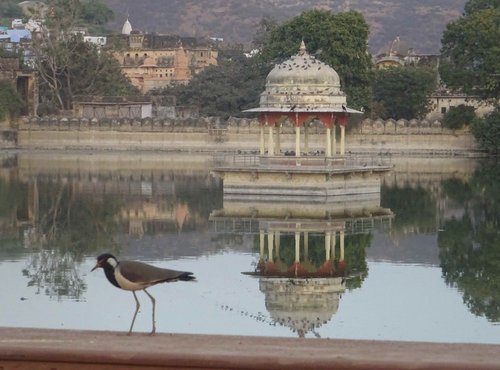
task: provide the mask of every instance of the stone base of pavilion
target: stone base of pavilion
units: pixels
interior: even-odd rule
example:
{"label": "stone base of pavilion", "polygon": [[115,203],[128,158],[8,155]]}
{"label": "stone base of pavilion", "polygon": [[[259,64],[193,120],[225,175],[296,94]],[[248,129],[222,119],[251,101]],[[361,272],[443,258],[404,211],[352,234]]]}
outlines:
{"label": "stone base of pavilion", "polygon": [[351,201],[354,197],[357,201],[365,199],[369,200],[380,195],[381,176],[392,169],[391,163],[383,163],[379,158],[371,157],[364,158],[358,157],[320,157],[310,156],[306,157],[282,156],[242,156],[227,156],[215,158],[215,164],[212,174],[223,179],[224,199],[241,199],[247,197],[252,197],[264,201],[291,201],[318,202],[322,203],[330,201],[335,202]]}

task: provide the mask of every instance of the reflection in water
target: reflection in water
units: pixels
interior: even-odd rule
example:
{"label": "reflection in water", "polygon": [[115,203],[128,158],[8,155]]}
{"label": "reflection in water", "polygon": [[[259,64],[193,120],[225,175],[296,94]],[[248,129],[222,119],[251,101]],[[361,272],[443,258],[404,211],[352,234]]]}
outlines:
{"label": "reflection in water", "polygon": [[273,321],[281,325],[288,327],[300,337],[304,337],[308,332],[312,332],[315,336],[319,337],[316,329],[325,324],[334,316],[338,309],[339,305],[339,301],[345,289],[344,283],[344,279],[340,277],[332,278],[297,279],[270,278],[266,277],[259,280],[259,287],[261,291],[265,296],[266,308],[270,314]]}
{"label": "reflection in water", "polygon": [[14,244],[26,251],[31,251],[22,273],[28,280],[28,286],[36,287],[37,294],[41,293],[57,299],[65,298],[82,300],[87,286],[80,274],[80,265],[84,257],[104,250],[119,253],[121,234],[137,239],[147,234],[156,235],[162,232],[175,230],[179,233],[186,229],[191,230],[206,222],[207,216],[218,200],[217,193],[219,189],[216,182],[211,182],[207,173],[199,177],[165,170],[146,176],[142,173],[136,174],[128,172],[126,176],[121,175],[117,168],[100,172],[90,169],[79,168],[79,162],[71,162],[68,168],[52,168],[45,172],[32,171],[20,172],[14,160],[10,166],[4,167],[0,181],[0,225],[4,243]]}
{"label": "reflection in water", "polygon": [[70,252],[59,249],[42,249],[37,253],[33,253],[28,256],[26,268],[22,272],[25,277],[28,278],[28,286],[35,286],[37,294],[43,293],[51,298],[55,298],[59,299],[64,298],[77,300],[81,300],[86,289],[86,285],[79,272],[79,263],[82,261],[77,261],[74,255]]}
{"label": "reflection in water", "polygon": [[441,226],[441,231],[438,238],[441,266],[445,280],[449,285],[456,286],[463,294],[463,299],[468,308],[476,315],[485,316],[489,321],[500,322],[500,235],[499,231],[500,223],[500,193],[498,187],[500,180],[500,164],[496,161],[482,162],[468,183],[451,179],[444,183],[445,192],[452,202],[465,205],[463,213],[444,221]]}
{"label": "reflection in water", "polygon": [[[100,311],[88,312],[95,326],[74,322],[75,312],[87,314],[88,304],[64,302],[68,299],[91,302],[102,292],[102,280],[88,273],[97,253],[108,249],[122,256],[161,265],[177,264],[200,274],[200,282],[193,287],[199,294],[174,293],[181,298],[160,313],[168,331],[227,334],[311,336],[376,339],[498,342],[499,298],[499,172],[497,163],[482,163],[473,175],[472,166],[462,159],[438,159],[439,166],[433,167],[433,161],[423,161],[417,169],[413,163],[395,169],[381,189],[381,198],[350,200],[333,204],[305,203],[294,206],[289,202],[275,203],[223,200],[222,185],[211,176],[205,161],[184,163],[182,158],[130,155],[127,160],[122,154],[88,155],[65,153],[47,160],[48,154],[38,152],[0,165],[0,272],[15,285],[17,295],[7,283],[2,294],[9,304],[0,317],[5,326],[40,326],[121,330],[122,319],[103,318]],[[157,291],[158,298],[168,302],[175,287]],[[189,316],[189,324],[169,322],[168,317]],[[49,319],[50,313],[61,308],[61,318]],[[199,318],[199,307],[203,307],[210,320]],[[365,315],[367,302],[376,321]],[[111,304],[119,307],[120,294]],[[397,294],[378,294],[388,289]],[[35,306],[34,293],[52,298],[37,297]],[[29,299],[20,301],[17,294]],[[195,303],[186,308],[185,301]]]}
{"label": "reflection in water", "polygon": [[259,259],[253,272],[244,272],[245,274],[259,277],[259,288],[265,297],[265,304],[273,323],[288,327],[300,337],[305,337],[309,332],[318,337],[317,329],[331,320],[332,316],[337,312],[340,299],[344,290],[358,288],[367,274],[366,249],[370,243],[372,231],[376,228],[386,229],[390,227],[393,216],[391,210],[380,207],[380,197],[372,195],[370,199],[359,199],[358,195],[338,203],[325,202],[312,205],[287,199],[282,202],[262,202],[250,196],[245,200],[224,199],[224,208],[212,212],[210,218],[216,231],[221,234],[253,234]]}

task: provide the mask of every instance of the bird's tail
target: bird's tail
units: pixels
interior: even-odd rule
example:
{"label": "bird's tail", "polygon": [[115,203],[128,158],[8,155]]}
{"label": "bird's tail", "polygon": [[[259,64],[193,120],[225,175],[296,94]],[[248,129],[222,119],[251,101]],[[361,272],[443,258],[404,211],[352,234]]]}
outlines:
{"label": "bird's tail", "polygon": [[192,275],[194,274],[190,272],[183,272],[180,276],[179,274],[178,280],[183,281],[191,281],[196,280],[196,277]]}

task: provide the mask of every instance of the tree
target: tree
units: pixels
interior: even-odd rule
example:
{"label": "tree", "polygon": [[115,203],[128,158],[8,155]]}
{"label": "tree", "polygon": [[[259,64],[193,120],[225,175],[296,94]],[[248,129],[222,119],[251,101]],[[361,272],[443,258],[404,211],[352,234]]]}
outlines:
{"label": "tree", "polygon": [[478,141],[481,147],[492,153],[500,153],[500,108],[498,105],[492,112],[483,118],[478,118],[474,119],[471,127],[473,135]]}
{"label": "tree", "polygon": [[0,80],[0,121],[6,118],[9,118],[18,114],[20,110],[23,106],[23,102],[21,98],[17,92],[15,87],[10,81],[6,80]]}
{"label": "tree", "polygon": [[500,122],[499,118],[500,74],[500,49],[498,42],[500,35],[499,21],[500,17],[500,6],[498,0],[469,0],[465,5],[463,16],[448,25],[442,37],[442,59],[439,70],[441,78],[448,87],[478,98],[496,106],[495,110],[485,118],[476,118],[472,126],[472,131],[481,146],[489,151],[497,152],[500,147]]}
{"label": "tree", "polygon": [[435,88],[436,78],[435,72],[431,69],[427,67],[398,67],[378,70],[375,73],[373,88],[373,100],[379,111],[377,112],[378,116],[384,119],[405,119],[422,118],[430,109],[430,102],[428,98]]}
{"label": "tree", "polygon": [[477,96],[481,99],[497,101],[500,94],[500,81],[499,77],[500,65],[500,48],[498,42],[500,38],[500,28],[499,24],[500,14],[500,8],[498,0],[469,0],[465,5],[465,10],[463,16],[447,25],[442,37],[441,59],[439,71],[442,80],[450,88],[461,91],[469,95]]}
{"label": "tree", "polygon": [[75,28],[86,24],[83,16],[87,15],[88,19],[94,19],[88,15],[93,13],[85,8],[88,4],[97,5],[96,1],[82,3],[80,0],[49,0],[50,11],[45,19],[44,29],[40,36],[33,40],[36,57],[36,66],[40,79],[40,96],[42,105],[54,107],[58,109],[71,109],[73,95],[121,95],[136,94],[137,91],[123,74],[118,64],[109,52],[98,49],[95,45],[84,42],[81,35],[73,32]]}
{"label": "tree", "polygon": [[492,322],[498,322],[500,318],[500,237],[498,230],[500,219],[500,194],[498,190],[498,184],[500,180],[500,163],[495,159],[480,162],[470,181],[461,186],[462,190],[457,192],[457,186],[453,186],[454,192],[445,194],[451,199],[458,194],[460,202],[465,204],[465,213],[461,217],[445,220],[438,235],[438,244],[440,252],[440,263],[445,282],[451,286],[456,287],[463,295],[464,302],[473,314],[484,316]]}
{"label": "tree", "polygon": [[82,13],[81,18],[86,24],[91,25],[104,25],[110,21],[114,20],[114,14],[112,10],[106,5],[97,0],[88,0],[82,4]]}
{"label": "tree", "polygon": [[18,5],[19,1],[15,0],[2,0],[0,3],[0,24],[9,22],[13,18],[21,18],[23,17],[23,13],[21,7]]}
{"label": "tree", "polygon": [[297,53],[300,42],[304,40],[309,53],[317,56],[322,62],[326,63],[335,69],[341,79],[342,88],[347,95],[347,104],[356,108],[364,107],[368,108],[372,105],[370,92],[372,63],[367,48],[367,43],[369,31],[369,27],[361,14],[354,11],[336,14],[329,11],[317,9],[305,12],[283,24],[276,26],[270,25],[269,30],[270,34],[266,37],[261,35],[262,46],[261,57],[266,62],[274,62],[283,60]]}
{"label": "tree", "polygon": [[449,111],[444,115],[442,122],[443,127],[453,129],[457,129],[461,128],[466,125],[468,125],[473,121],[476,116],[474,107],[461,104],[461,105],[455,107],[451,107]]}
{"label": "tree", "polygon": [[200,114],[207,116],[218,116],[226,119],[230,116],[240,117],[246,114],[241,111],[258,105],[259,94],[264,90],[265,79],[270,69],[269,65],[259,63],[258,59],[245,57],[242,52],[236,51],[231,53],[223,52],[219,55],[219,65],[211,66],[193,77],[189,84],[169,87],[153,94],[175,95],[179,104],[188,105],[195,105],[200,107]]}

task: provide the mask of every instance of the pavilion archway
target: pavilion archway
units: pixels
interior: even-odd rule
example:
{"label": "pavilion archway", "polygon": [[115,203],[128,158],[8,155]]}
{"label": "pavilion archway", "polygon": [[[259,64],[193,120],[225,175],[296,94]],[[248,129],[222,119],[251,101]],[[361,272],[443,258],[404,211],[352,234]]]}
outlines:
{"label": "pavilion archway", "polygon": [[[300,157],[303,151],[307,155],[309,151],[309,123],[314,120],[318,120],[325,128],[325,146],[324,151],[326,157],[343,157],[345,154],[345,130],[348,120],[348,114],[341,112],[262,112],[259,117],[260,137],[260,155],[274,156],[281,155],[281,132],[280,128],[283,122],[288,121],[292,123],[295,131],[295,156]],[[339,147],[337,149],[337,131],[340,131]],[[302,138],[301,131],[304,126],[304,134]],[[267,130],[267,147],[266,144],[266,128]]]}

